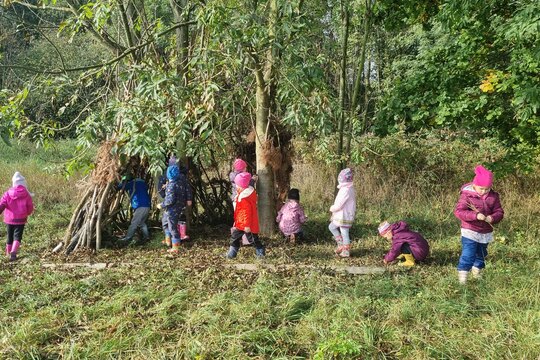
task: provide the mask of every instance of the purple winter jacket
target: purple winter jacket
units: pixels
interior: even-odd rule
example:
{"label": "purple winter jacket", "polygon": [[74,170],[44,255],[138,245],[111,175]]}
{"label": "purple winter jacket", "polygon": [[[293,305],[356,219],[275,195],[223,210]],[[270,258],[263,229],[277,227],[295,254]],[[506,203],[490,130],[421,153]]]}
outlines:
{"label": "purple winter jacket", "polygon": [[283,234],[287,236],[300,232],[302,224],[307,220],[304,211],[302,207],[298,202],[292,200],[288,200],[282,207],[278,213],[275,221],[279,223],[279,227]]}
{"label": "purple winter jacket", "polygon": [[34,208],[32,198],[26,188],[22,185],[10,188],[7,192],[4,193],[0,201],[0,213],[4,212],[4,223],[12,225],[21,225],[26,224],[28,216],[33,212]]}
{"label": "purple winter jacket", "polygon": [[420,261],[425,259],[429,253],[429,245],[422,235],[417,232],[409,230],[408,224],[404,221],[400,221],[389,226],[392,232],[392,246],[389,252],[385,255],[384,259],[388,262],[394,261],[401,253],[401,247],[406,243],[408,244],[415,259]]}
{"label": "purple winter jacket", "polygon": [[483,234],[493,232],[493,228],[488,222],[477,220],[477,213],[479,212],[487,216],[491,216],[493,220],[491,224],[497,224],[504,218],[504,212],[501,205],[498,193],[492,190],[482,196],[475,191],[471,183],[466,183],[461,189],[460,197],[454,211],[455,216],[461,220],[461,228],[468,229]]}

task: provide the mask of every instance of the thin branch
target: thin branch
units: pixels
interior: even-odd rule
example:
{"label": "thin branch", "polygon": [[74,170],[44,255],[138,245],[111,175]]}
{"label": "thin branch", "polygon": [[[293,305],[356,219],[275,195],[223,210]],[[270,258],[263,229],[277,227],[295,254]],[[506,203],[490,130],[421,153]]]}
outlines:
{"label": "thin branch", "polygon": [[[20,69],[30,71],[37,73],[46,74],[56,75],[63,74],[67,72],[73,72],[90,70],[98,68],[106,67],[116,63],[125,57],[138,50],[154,42],[156,39],[151,39],[139,45],[126,49],[123,53],[116,57],[104,63],[80,67],[74,68],[64,69],[61,71],[53,71],[41,70],[30,66],[18,65],[1,65],[0,63],[0,68]],[[197,21],[187,21],[189,22],[179,23],[164,31],[156,35],[156,38],[163,36],[174,30],[179,27],[187,25],[195,24]]]}

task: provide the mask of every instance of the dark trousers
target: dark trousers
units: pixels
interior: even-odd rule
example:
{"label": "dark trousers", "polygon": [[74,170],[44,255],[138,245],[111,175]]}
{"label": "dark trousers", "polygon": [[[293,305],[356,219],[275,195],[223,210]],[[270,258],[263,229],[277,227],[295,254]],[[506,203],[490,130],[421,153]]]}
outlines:
{"label": "dark trousers", "polygon": [[232,232],[231,237],[231,241],[230,245],[238,249],[239,248],[241,244],[241,239],[245,233],[248,240],[256,249],[263,248],[263,245],[259,238],[258,234],[250,233],[246,233],[243,231],[235,228]]}
{"label": "dark trousers", "polygon": [[16,241],[22,242],[22,238],[25,225],[25,224],[18,225],[6,224],[7,226],[7,243],[8,245],[12,245],[13,241],[18,240]]}
{"label": "dark trousers", "polygon": [[401,253],[404,254],[412,254],[412,250],[411,252],[410,245],[408,243],[404,243],[401,247]]}

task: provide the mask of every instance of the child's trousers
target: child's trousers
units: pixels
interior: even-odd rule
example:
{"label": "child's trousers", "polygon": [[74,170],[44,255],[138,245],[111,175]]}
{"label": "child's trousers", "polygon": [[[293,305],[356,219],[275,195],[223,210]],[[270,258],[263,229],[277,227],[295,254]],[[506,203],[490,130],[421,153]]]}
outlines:
{"label": "child's trousers", "polygon": [[488,244],[486,243],[480,243],[464,237],[461,237],[462,245],[462,251],[457,268],[459,272],[460,271],[470,271],[473,266],[479,269],[483,269],[485,266],[485,258],[488,254],[487,250]]}
{"label": "child's trousers", "polygon": [[330,231],[334,236],[336,238],[339,236],[341,236],[343,240],[343,245],[349,245],[350,243],[350,237],[349,235],[350,227],[340,227],[331,222],[328,227]]}
{"label": "child's trousers", "polygon": [[7,245],[12,245],[14,241],[22,242],[22,238],[24,230],[25,224],[15,225],[10,224],[6,224],[7,228]]}

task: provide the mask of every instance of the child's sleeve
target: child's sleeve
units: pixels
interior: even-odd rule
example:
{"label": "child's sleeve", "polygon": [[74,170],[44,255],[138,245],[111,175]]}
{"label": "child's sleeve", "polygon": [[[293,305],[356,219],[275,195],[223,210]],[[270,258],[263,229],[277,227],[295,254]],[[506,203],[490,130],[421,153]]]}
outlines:
{"label": "child's sleeve", "polygon": [[281,220],[283,213],[283,206],[282,209],[279,210],[276,218],[276,222],[279,223]]}
{"label": "child's sleeve", "polygon": [[494,204],[493,211],[490,215],[492,219],[493,219],[492,224],[496,224],[498,223],[503,219],[504,215],[504,211],[500,202],[499,194],[495,194],[495,200]]}
{"label": "child's sleeve", "polygon": [[454,215],[459,219],[465,221],[472,221],[477,220],[477,213],[469,208],[469,204],[468,203],[466,194],[462,192],[459,199],[454,211]]}
{"label": "child's sleeve", "polygon": [[34,209],[33,201],[31,195],[27,196],[26,204],[27,210],[28,211],[27,215],[31,215],[33,213]]}
{"label": "child's sleeve", "polygon": [[4,211],[7,205],[7,198],[6,194],[8,193],[4,193],[1,199],[0,200],[0,214]]}
{"label": "child's sleeve", "polygon": [[337,195],[334,203],[330,208],[331,213],[332,212],[340,211],[349,199],[350,197],[350,192],[348,191],[342,191],[342,189],[340,189]]}
{"label": "child's sleeve", "polygon": [[304,224],[307,220],[307,218],[304,211],[302,207],[300,207],[299,210],[298,219],[301,224]]}
{"label": "child's sleeve", "polygon": [[392,246],[388,253],[385,255],[384,260],[387,262],[391,262],[395,260],[400,254],[401,252],[401,248],[402,244],[397,242],[392,242]]}

